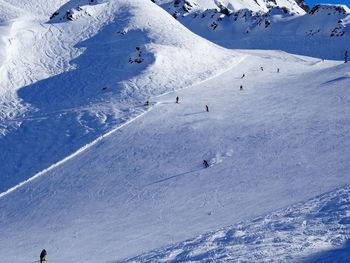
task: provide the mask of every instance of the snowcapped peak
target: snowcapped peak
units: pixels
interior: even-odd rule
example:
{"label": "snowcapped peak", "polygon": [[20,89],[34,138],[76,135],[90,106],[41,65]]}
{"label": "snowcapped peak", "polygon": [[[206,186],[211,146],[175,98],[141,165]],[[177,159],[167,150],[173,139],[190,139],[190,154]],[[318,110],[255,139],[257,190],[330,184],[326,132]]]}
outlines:
{"label": "snowcapped peak", "polygon": [[345,5],[341,5],[323,4],[317,4],[310,10],[309,14],[318,14],[335,15],[348,14],[350,13],[350,9]]}
{"label": "snowcapped peak", "polygon": [[237,12],[241,10],[247,10],[255,12],[268,12],[272,8],[282,8],[287,9],[289,13],[296,14],[305,14],[310,8],[305,4],[303,0],[178,0],[168,1],[154,0],[156,4],[164,5],[170,3],[170,8],[178,8],[177,12],[183,11],[188,12],[201,11],[209,9],[218,9],[222,10],[224,9],[231,12]]}

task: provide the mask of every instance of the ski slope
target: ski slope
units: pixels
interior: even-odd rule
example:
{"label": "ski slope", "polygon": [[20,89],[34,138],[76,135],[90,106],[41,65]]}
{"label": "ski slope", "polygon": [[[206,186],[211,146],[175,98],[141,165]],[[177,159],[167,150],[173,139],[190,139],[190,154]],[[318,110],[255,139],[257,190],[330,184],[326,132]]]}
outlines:
{"label": "ski slope", "polygon": [[[0,69],[1,80],[0,85],[0,157],[2,169],[0,175],[0,192],[5,191],[66,157],[105,133],[143,112],[142,104],[150,97],[161,94],[193,84],[224,71],[226,67],[238,60],[236,53],[218,46],[192,33],[152,2],[139,0],[127,1],[83,1],[71,0],[59,8],[55,5],[49,5],[43,15],[21,16],[12,21],[11,28],[4,36],[6,45],[6,62]],[[67,8],[75,13],[73,21],[59,15],[50,20],[55,11],[65,14]],[[33,3],[32,8],[35,9],[37,3]],[[44,3],[41,8],[47,8]]]}
{"label": "ski slope", "polygon": [[[152,98],[150,107],[143,106],[148,112],[33,180],[0,198],[0,233],[0,255],[4,262],[33,262],[44,247],[49,253],[48,260],[55,262],[119,262],[151,250],[192,238],[197,235],[263,216],[296,203],[301,202],[349,183],[349,121],[348,108],[350,96],[347,89],[350,81],[349,65],[339,62],[292,55],[279,51],[241,51],[235,52],[237,59],[227,71],[199,84],[174,92]],[[325,238],[324,246],[285,251],[294,258],[318,252],[333,245],[339,246],[349,237],[347,228],[337,243]],[[203,159],[207,159],[212,167],[204,169],[202,164]],[[198,252],[199,247],[193,246],[193,253],[205,253],[206,247]],[[329,228],[328,237],[339,230]],[[261,258],[248,258],[253,262],[260,262]],[[181,99],[179,104],[174,103],[177,95]],[[300,232],[306,241],[308,233]],[[257,248],[252,245],[247,254]],[[209,112],[205,112],[205,105],[209,105]]]}
{"label": "ski slope", "polygon": [[[349,179],[350,163],[349,102],[350,66],[342,62],[294,55],[273,49],[282,49],[301,54],[312,54],[321,58],[339,58],[338,51],[344,49],[347,39],[323,41],[322,37],[312,38],[314,44],[321,43],[317,49],[303,41],[305,25],[322,26],[320,33],[326,35],[334,26],[335,17],[341,20],[347,37],[348,13],[327,16],[328,9],[335,10],[334,6],[323,6],[315,16],[308,15],[293,19],[284,18],[269,29],[268,33],[245,38],[238,42],[223,32],[208,33],[206,24],[197,29],[204,31],[193,33],[152,1],[138,0],[48,0],[0,0],[0,262],[34,262],[43,248],[47,249],[49,262],[152,262],[187,261],[316,262],[325,257],[340,262],[346,262],[349,236]],[[224,0],[224,4],[239,12],[249,12],[244,8],[265,11],[266,1],[240,1]],[[230,50],[214,44],[207,39],[227,47],[269,48],[265,50]],[[294,6],[297,13],[304,13],[293,1],[277,0],[276,5]],[[219,6],[219,1],[201,0],[203,5]],[[211,166],[205,170],[202,160],[207,160]],[[161,0],[158,4],[169,4],[168,0]],[[150,101],[150,106],[143,105],[146,100]],[[174,103],[178,95],[180,104]]]}
{"label": "ski slope", "polygon": [[349,186],[345,186],[312,199],[255,219],[249,222],[241,222],[236,225],[201,235],[197,237],[166,248],[153,251],[121,262],[243,262],[301,262],[305,263],[328,262],[347,262],[350,256],[349,243],[348,239],[350,234],[349,219],[349,197],[350,192]]}

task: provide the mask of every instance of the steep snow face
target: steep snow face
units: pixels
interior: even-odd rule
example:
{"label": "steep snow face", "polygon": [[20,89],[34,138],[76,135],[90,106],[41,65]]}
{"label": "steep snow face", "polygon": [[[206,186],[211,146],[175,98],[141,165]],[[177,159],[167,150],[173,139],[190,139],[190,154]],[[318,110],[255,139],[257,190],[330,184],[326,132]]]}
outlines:
{"label": "steep snow face", "polygon": [[349,28],[350,14],[346,6],[336,5],[316,5],[309,13],[301,12],[294,12],[282,5],[277,5],[271,6],[266,10],[255,11],[248,7],[237,11],[229,5],[219,4],[215,7],[204,10],[200,10],[188,1],[175,1],[170,4],[164,4],[162,5],[166,10],[187,27],[194,32],[210,40],[223,46],[231,48],[278,49],[293,53],[331,59],[342,59],[345,51],[349,49],[348,44],[350,40],[350,33]]}
{"label": "steep snow face", "polygon": [[[282,36],[290,34],[301,36],[307,36],[313,39],[317,39],[317,37],[327,37],[335,42],[339,39],[349,39],[350,31],[348,27],[350,16],[350,12],[347,12],[346,9],[338,6],[326,5],[323,6],[319,5],[313,8],[308,14],[294,19],[289,18],[284,20],[278,20],[282,23],[273,23],[269,29],[268,28],[269,33],[276,35],[279,31]],[[275,22],[278,18],[276,15],[275,20]]]}
{"label": "steep snow face", "polygon": [[323,4],[319,4],[317,5],[316,5],[311,9],[309,13],[311,14],[326,15],[337,15],[350,14],[350,10],[347,6],[343,5],[335,5]]}
{"label": "steep snow face", "polygon": [[[47,9],[45,19],[41,17],[32,18],[25,16],[15,20],[6,38],[6,61],[1,68],[2,73],[0,96],[0,117],[2,121],[0,127],[0,157],[2,161],[0,177],[0,191],[4,191],[63,158],[114,127],[145,110],[142,105],[149,97],[182,88],[205,79],[226,69],[230,64],[239,59],[234,52],[217,46],[191,32],[175,20],[165,11],[150,1],[134,0],[112,1],[90,1],[74,0],[66,3],[57,10]],[[51,16],[57,11],[57,16]]]}
{"label": "steep snow face", "polygon": [[191,10],[192,11],[203,11],[209,9],[215,9],[225,7],[234,12],[244,9],[250,10],[254,12],[268,12],[269,9],[276,7],[284,8],[291,13],[296,14],[305,14],[303,7],[307,7],[302,0],[298,3],[293,0],[177,0],[167,1],[155,0],[156,3],[166,6],[173,12],[179,12],[183,11],[187,12]]}

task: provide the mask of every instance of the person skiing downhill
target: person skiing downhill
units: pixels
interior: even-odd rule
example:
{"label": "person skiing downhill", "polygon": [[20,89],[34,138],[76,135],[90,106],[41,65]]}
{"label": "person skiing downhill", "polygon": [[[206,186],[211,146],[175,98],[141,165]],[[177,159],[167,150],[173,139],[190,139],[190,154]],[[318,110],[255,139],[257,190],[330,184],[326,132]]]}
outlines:
{"label": "person skiing downhill", "polygon": [[245,74],[243,74],[241,78],[243,79],[245,76]]}
{"label": "person skiing downhill", "polygon": [[41,252],[40,257],[40,263],[43,263],[41,262],[46,261],[46,257],[47,253],[45,249],[44,248]]}
{"label": "person skiing downhill", "polygon": [[176,103],[179,103],[179,97],[177,95],[176,99]]}
{"label": "person skiing downhill", "polygon": [[243,90],[243,86],[241,84],[240,86],[240,90]]}
{"label": "person skiing downhill", "polygon": [[209,108],[208,105],[205,105],[206,111],[209,112]]}
{"label": "person skiing downhill", "polygon": [[209,165],[207,160],[203,160],[203,164],[206,169],[207,167],[208,169]]}

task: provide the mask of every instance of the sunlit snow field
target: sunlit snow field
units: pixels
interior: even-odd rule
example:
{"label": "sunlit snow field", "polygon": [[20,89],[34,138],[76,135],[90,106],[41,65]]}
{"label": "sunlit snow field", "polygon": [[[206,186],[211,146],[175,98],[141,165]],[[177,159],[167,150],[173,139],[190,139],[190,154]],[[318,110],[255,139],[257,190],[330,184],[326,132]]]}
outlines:
{"label": "sunlit snow field", "polygon": [[[225,49],[191,32],[160,7],[148,0],[92,1],[75,1],[13,3],[24,15],[16,11],[0,33],[3,37],[0,43],[7,51],[1,53],[0,117],[0,262],[34,262],[43,248],[47,249],[49,262],[320,262],[345,262],[349,254],[349,228],[350,114],[350,66],[342,61],[303,56],[276,50],[249,50]],[[66,9],[80,5],[81,10],[74,9],[73,21],[67,20]],[[0,10],[10,10],[7,1],[1,1]],[[29,11],[38,5],[42,7],[36,14]],[[59,13],[51,20],[47,19],[55,10]],[[209,162],[210,168],[203,167],[203,159]]]}

